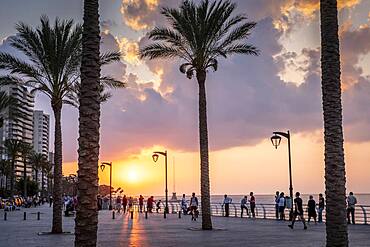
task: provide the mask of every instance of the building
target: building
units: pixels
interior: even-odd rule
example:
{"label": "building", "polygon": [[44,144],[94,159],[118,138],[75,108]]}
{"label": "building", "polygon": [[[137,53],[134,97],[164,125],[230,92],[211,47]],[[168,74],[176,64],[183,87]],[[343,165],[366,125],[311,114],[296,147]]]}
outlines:
{"label": "building", "polygon": [[[49,146],[50,124],[50,116],[42,111],[40,110],[35,110],[33,113],[33,147],[35,152],[43,154],[48,161],[49,153]],[[42,179],[44,180],[44,185],[46,189],[47,181],[46,175],[42,178],[42,173],[41,169],[38,173],[37,177],[40,178],[38,182],[39,184],[39,188],[43,187],[42,186]]]}
{"label": "building", "polygon": [[[19,104],[17,105],[13,105],[4,110],[1,114],[4,120],[2,125],[0,129],[0,146],[3,147],[6,139],[13,139],[22,141],[31,145],[33,144],[33,118],[34,96],[28,91],[26,87],[17,85],[9,85],[1,87],[1,90],[7,92],[7,94],[12,96],[18,100]],[[24,165],[22,160],[17,160],[15,166],[15,174],[18,178],[23,176]],[[27,166],[27,171],[26,169],[27,176],[32,176],[32,168]],[[2,159],[8,159],[6,152],[1,152]]]}

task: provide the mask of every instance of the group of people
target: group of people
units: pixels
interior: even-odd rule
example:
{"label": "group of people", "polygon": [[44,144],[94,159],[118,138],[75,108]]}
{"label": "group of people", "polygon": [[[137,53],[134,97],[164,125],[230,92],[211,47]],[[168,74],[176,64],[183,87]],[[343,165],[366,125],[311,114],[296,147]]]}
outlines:
{"label": "group of people", "polygon": [[70,216],[75,210],[76,212],[77,204],[77,196],[72,196],[64,194],[63,197],[63,208],[65,215],[66,216]]}
{"label": "group of people", "polygon": [[199,213],[198,207],[199,205],[198,198],[196,197],[194,192],[193,192],[189,202],[189,206],[187,203],[186,196],[184,193],[181,202],[181,207],[184,215],[189,214],[192,216],[191,220],[194,221],[196,221],[198,217]]}

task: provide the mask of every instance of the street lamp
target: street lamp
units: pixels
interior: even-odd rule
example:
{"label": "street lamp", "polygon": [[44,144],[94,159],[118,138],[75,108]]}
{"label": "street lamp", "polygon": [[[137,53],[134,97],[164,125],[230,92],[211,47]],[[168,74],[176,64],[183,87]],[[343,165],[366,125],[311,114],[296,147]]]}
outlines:
{"label": "street lamp", "polygon": [[167,151],[163,152],[155,151],[157,152],[153,152],[152,158],[154,162],[157,162],[159,157],[159,155],[163,155],[165,158],[165,210],[164,210],[166,215],[169,212],[168,207],[168,195],[167,178]]}
{"label": "street lamp", "polygon": [[286,133],[284,132],[273,132],[274,135],[270,138],[273,145],[276,149],[280,145],[281,141],[281,137],[283,137],[287,138],[288,142],[288,149],[289,167],[289,188],[291,200],[292,206],[291,204],[290,219],[291,219],[293,215],[293,191],[292,178],[291,159],[290,139],[290,134],[289,129]]}
{"label": "street lamp", "polygon": [[102,164],[100,166],[102,173],[104,170],[106,165],[110,167],[110,186],[109,190],[110,188],[109,194],[110,192],[110,201],[109,210],[112,210],[112,162],[102,162]]}

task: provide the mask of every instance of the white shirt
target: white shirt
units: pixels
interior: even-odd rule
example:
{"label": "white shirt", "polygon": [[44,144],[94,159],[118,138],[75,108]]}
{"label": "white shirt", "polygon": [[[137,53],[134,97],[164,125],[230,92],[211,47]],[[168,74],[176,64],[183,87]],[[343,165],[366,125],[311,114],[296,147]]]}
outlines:
{"label": "white shirt", "polygon": [[224,204],[230,204],[232,201],[233,200],[229,197],[226,197],[224,200]]}
{"label": "white shirt", "polygon": [[285,205],[285,198],[283,197],[282,196],[279,200],[279,204],[278,202],[279,207],[284,207]]}

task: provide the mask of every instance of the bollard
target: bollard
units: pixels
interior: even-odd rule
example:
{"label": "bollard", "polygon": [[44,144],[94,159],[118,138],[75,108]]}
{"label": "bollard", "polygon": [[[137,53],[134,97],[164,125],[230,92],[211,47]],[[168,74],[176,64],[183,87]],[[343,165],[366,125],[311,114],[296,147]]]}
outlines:
{"label": "bollard", "polygon": [[166,213],[166,211],[164,211],[164,218],[167,218]]}
{"label": "bollard", "polygon": [[179,212],[178,218],[180,219],[181,217],[181,209]]}
{"label": "bollard", "polygon": [[133,211],[131,211],[131,219],[133,219]]}
{"label": "bollard", "polygon": [[7,219],[7,212],[4,212],[4,221],[8,220]]}
{"label": "bollard", "polygon": [[148,219],[148,213],[149,212],[145,211],[145,219]]}
{"label": "bollard", "polygon": [[23,217],[24,215],[23,220],[26,220],[26,212],[24,212],[24,213]]}
{"label": "bollard", "polygon": [[37,220],[40,220],[40,212],[37,212]]}
{"label": "bollard", "polygon": [[115,211],[112,211],[112,219],[115,219]]}

